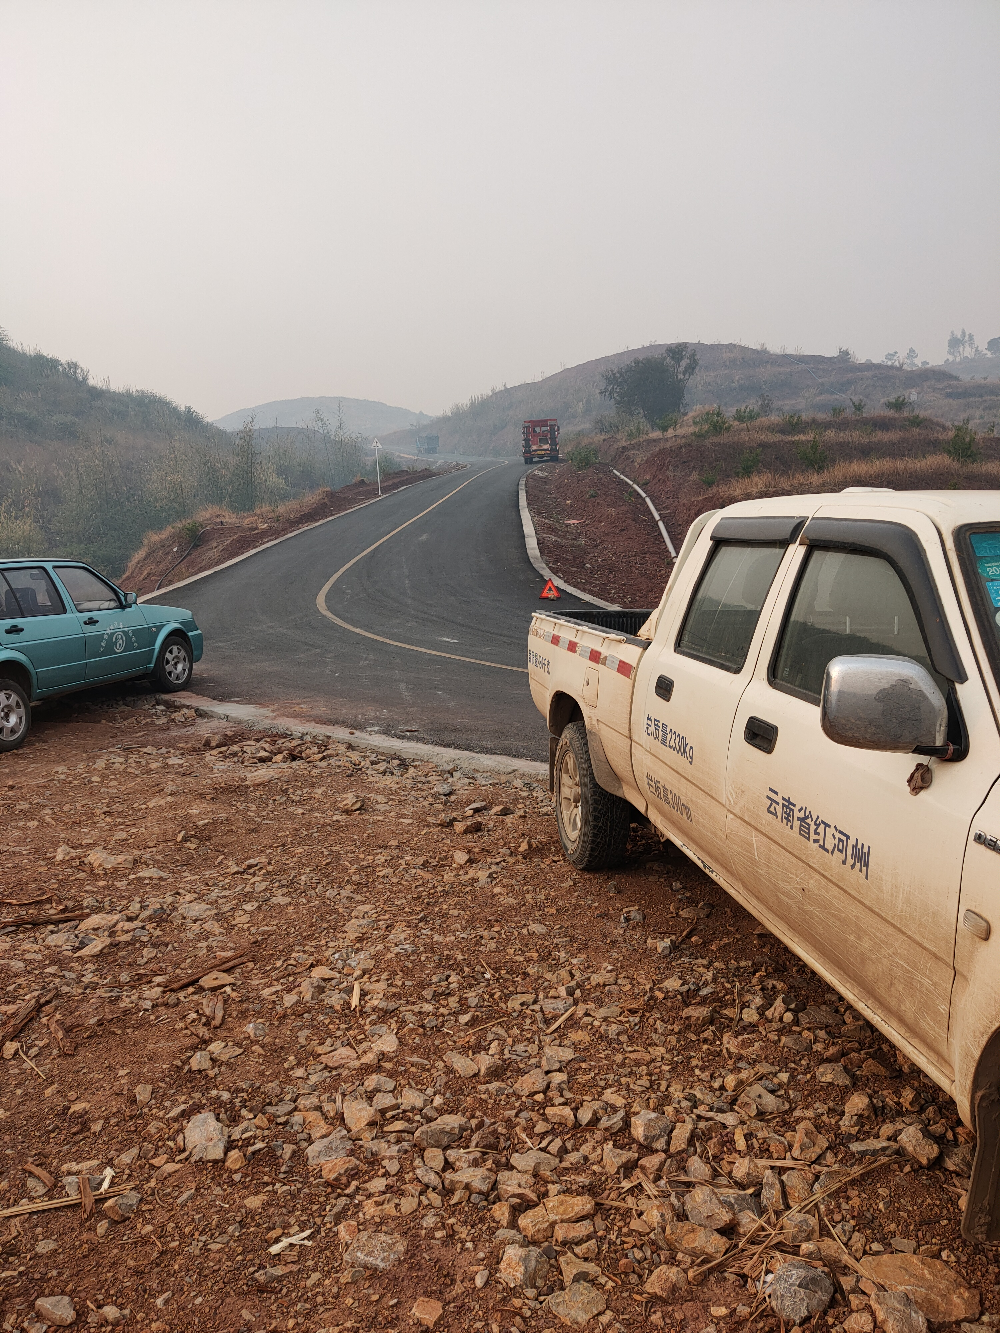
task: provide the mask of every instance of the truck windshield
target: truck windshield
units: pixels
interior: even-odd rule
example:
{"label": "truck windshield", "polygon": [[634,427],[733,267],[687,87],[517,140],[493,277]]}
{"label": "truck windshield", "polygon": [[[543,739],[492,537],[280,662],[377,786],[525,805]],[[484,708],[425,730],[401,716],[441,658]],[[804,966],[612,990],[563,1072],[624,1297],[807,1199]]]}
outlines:
{"label": "truck windshield", "polygon": [[[992,627],[993,649],[1000,649],[1000,531],[971,531],[967,534],[972,553],[972,580],[976,586],[970,587],[970,593],[979,606],[981,622],[988,621]],[[989,634],[988,625],[982,624],[983,632]],[[971,572],[967,563],[967,579]]]}

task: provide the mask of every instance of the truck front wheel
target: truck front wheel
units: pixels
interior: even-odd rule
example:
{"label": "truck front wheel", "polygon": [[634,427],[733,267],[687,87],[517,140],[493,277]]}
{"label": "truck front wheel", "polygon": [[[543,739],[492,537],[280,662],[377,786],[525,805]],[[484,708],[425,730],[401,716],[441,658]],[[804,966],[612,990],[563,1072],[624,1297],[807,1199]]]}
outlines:
{"label": "truck front wheel", "polygon": [[591,871],[613,866],[621,860],[626,850],[632,811],[628,802],[604,790],[596,781],[590,759],[584,722],[574,722],[567,725],[561,735],[554,763],[556,818],[560,839],[567,859],[578,869]]}

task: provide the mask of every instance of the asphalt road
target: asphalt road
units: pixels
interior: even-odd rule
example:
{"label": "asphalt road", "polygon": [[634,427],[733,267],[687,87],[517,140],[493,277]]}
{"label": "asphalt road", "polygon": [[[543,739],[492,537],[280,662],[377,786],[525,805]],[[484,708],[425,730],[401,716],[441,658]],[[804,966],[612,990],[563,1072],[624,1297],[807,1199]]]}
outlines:
{"label": "asphalt road", "polygon": [[[467,469],[422,482],[290,538],[235,565],[156,598],[161,603],[190,607],[205,634],[205,656],[196,668],[191,689],[215,699],[276,705],[307,718],[443,745],[541,760],[547,759],[546,727],[530,698],[525,667],[527,626],[544,583],[526,557],[516,489],[522,467],[520,461],[474,460]],[[560,609],[584,605],[564,595]]]}

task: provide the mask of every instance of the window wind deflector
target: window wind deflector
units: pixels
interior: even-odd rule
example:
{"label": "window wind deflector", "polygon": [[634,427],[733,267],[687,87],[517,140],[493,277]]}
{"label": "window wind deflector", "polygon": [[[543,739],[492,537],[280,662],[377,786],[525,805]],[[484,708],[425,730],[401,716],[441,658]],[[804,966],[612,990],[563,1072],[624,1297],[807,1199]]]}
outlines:
{"label": "window wind deflector", "polygon": [[948,680],[961,684],[966,682],[968,677],[959,657],[922,544],[914,532],[903,524],[882,520],[823,518],[811,518],[802,532],[802,542],[808,545],[877,555],[885,558],[904,582],[923,630],[930,658],[936,670]]}
{"label": "window wind deflector", "polygon": [[737,542],[788,545],[795,541],[807,520],[805,516],[795,517],[773,516],[727,517],[719,520],[711,532],[711,540],[715,542],[733,541]]}

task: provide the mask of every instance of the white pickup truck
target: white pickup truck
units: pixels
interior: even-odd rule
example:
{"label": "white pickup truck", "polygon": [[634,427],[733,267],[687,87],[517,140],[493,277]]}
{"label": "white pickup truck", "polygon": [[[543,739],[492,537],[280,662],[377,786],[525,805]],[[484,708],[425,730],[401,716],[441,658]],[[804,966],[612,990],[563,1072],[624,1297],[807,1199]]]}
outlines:
{"label": "white pickup truck", "polygon": [[846,492],[750,501],[698,517],[688,533],[661,601],[654,611],[539,612],[532,617],[528,646],[529,687],[550,732],[550,773],[560,837],[568,860],[583,870],[611,865],[624,854],[630,825],[639,812],[839,992],[954,1098],[979,1139],[962,1231],[974,1241],[1000,1240],[1000,945],[990,925],[1000,914],[1000,503],[997,492],[897,492],[851,488]]}

